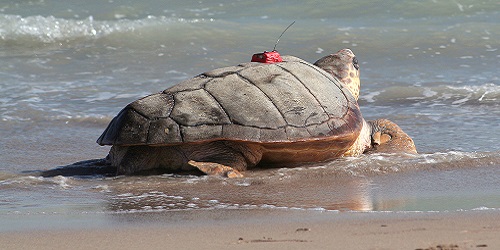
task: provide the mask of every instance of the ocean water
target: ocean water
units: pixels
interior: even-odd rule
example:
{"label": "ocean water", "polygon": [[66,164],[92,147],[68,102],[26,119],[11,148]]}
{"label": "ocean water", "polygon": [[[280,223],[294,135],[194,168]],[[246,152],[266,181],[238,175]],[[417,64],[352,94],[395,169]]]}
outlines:
{"label": "ocean water", "polygon": [[[103,225],[114,213],[187,211],[201,209],[300,209],[316,211],[446,211],[500,208],[500,12],[499,1],[446,0],[373,2],[369,1],[273,1],[264,3],[256,1],[130,1],[126,0],[92,1],[69,1],[36,0],[32,1],[1,1],[0,9],[0,217],[3,222],[0,229],[25,228],[51,216],[76,221],[84,215]],[[282,37],[277,48],[280,53],[298,56],[310,62],[346,47],[351,48],[360,60],[362,89],[359,103],[365,119],[387,118],[397,122],[414,140],[421,155],[412,157],[397,155],[369,155],[296,168],[273,169],[250,172],[241,180],[229,180],[207,177],[165,175],[125,177],[82,176],[45,178],[37,176],[36,172],[82,161],[105,157],[109,148],[98,146],[95,141],[113,117],[128,103],[138,98],[167,88],[180,81],[209,70],[248,61],[253,53],[271,50],[279,34],[293,21],[297,21]]]}

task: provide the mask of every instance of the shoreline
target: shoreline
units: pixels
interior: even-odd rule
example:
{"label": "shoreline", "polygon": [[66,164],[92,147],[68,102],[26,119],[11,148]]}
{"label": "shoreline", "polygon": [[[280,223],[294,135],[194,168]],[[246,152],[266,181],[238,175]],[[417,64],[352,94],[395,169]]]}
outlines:
{"label": "shoreline", "polygon": [[[488,210],[453,212],[333,212],[311,211],[269,210],[215,210],[215,209],[156,213],[112,214],[108,224],[100,226],[40,229],[5,232],[0,232],[0,245],[6,249],[137,249],[146,247],[152,249],[262,249],[266,248],[279,249],[451,249],[500,249],[500,210]],[[47,216],[47,220],[57,219]]]}

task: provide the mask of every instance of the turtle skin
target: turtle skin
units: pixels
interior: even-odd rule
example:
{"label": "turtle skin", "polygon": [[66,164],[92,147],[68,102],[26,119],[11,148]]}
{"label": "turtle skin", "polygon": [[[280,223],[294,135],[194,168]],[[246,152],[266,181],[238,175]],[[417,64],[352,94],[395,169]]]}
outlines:
{"label": "turtle skin", "polygon": [[241,177],[240,172],[258,165],[271,166],[283,166],[331,160],[346,155],[359,155],[371,146],[372,127],[363,119],[357,101],[359,90],[359,75],[348,74],[345,78],[356,79],[357,89],[341,81],[338,74],[332,74],[332,65],[340,65],[356,72],[359,68],[352,51],[345,49],[317,61],[319,67],[296,57],[284,56],[283,62],[270,64],[252,62],[213,70],[182,82],[161,92],[144,97],[127,105],[111,122],[96,142],[101,145],[113,145],[106,160],[117,169],[117,174],[135,174],[159,168],[167,172],[187,171],[198,169],[208,174],[218,174],[230,177]]}

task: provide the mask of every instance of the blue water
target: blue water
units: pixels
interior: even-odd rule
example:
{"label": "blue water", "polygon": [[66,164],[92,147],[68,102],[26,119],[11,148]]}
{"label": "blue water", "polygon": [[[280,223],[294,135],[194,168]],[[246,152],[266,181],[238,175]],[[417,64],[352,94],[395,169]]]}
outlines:
{"label": "blue water", "polygon": [[[367,1],[274,1],[263,3],[256,1],[204,1],[195,4],[185,1],[44,1],[3,1],[0,5],[0,214],[5,221],[22,221],[23,216],[50,214],[63,217],[91,214],[98,218],[107,213],[204,209],[309,209],[313,210],[438,211],[500,208],[500,81],[498,70],[500,63],[500,4],[496,1],[386,1],[382,3]],[[365,119],[388,118],[399,124],[414,140],[421,155],[411,158],[387,155],[373,155],[292,169],[258,170],[239,181],[192,177],[160,176],[103,178],[54,177],[44,178],[29,173],[81,161],[104,157],[110,148],[98,146],[95,141],[118,111],[133,100],[167,88],[180,81],[208,70],[249,61],[253,53],[272,49],[279,34],[293,21],[297,21],[282,37],[276,49],[282,54],[291,54],[312,62],[321,57],[345,47],[351,48],[360,60],[362,89],[359,102]],[[217,191],[223,187],[229,187],[227,192]]]}

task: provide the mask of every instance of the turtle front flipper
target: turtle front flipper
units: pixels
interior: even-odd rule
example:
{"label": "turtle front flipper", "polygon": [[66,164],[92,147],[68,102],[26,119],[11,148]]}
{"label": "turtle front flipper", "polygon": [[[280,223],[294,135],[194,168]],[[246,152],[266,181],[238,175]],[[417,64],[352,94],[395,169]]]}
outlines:
{"label": "turtle front flipper", "polygon": [[229,178],[241,178],[244,176],[239,171],[234,169],[231,167],[223,165],[218,163],[208,162],[198,162],[193,160],[189,160],[188,164],[194,167],[195,167],[204,173],[208,175],[216,175]]}
{"label": "turtle front flipper", "polygon": [[417,154],[417,151],[414,143],[411,137],[402,130],[398,125],[391,121],[386,119],[378,119],[373,121],[367,121],[371,126],[371,133],[372,143],[371,147],[370,152],[395,153],[399,152]]}

